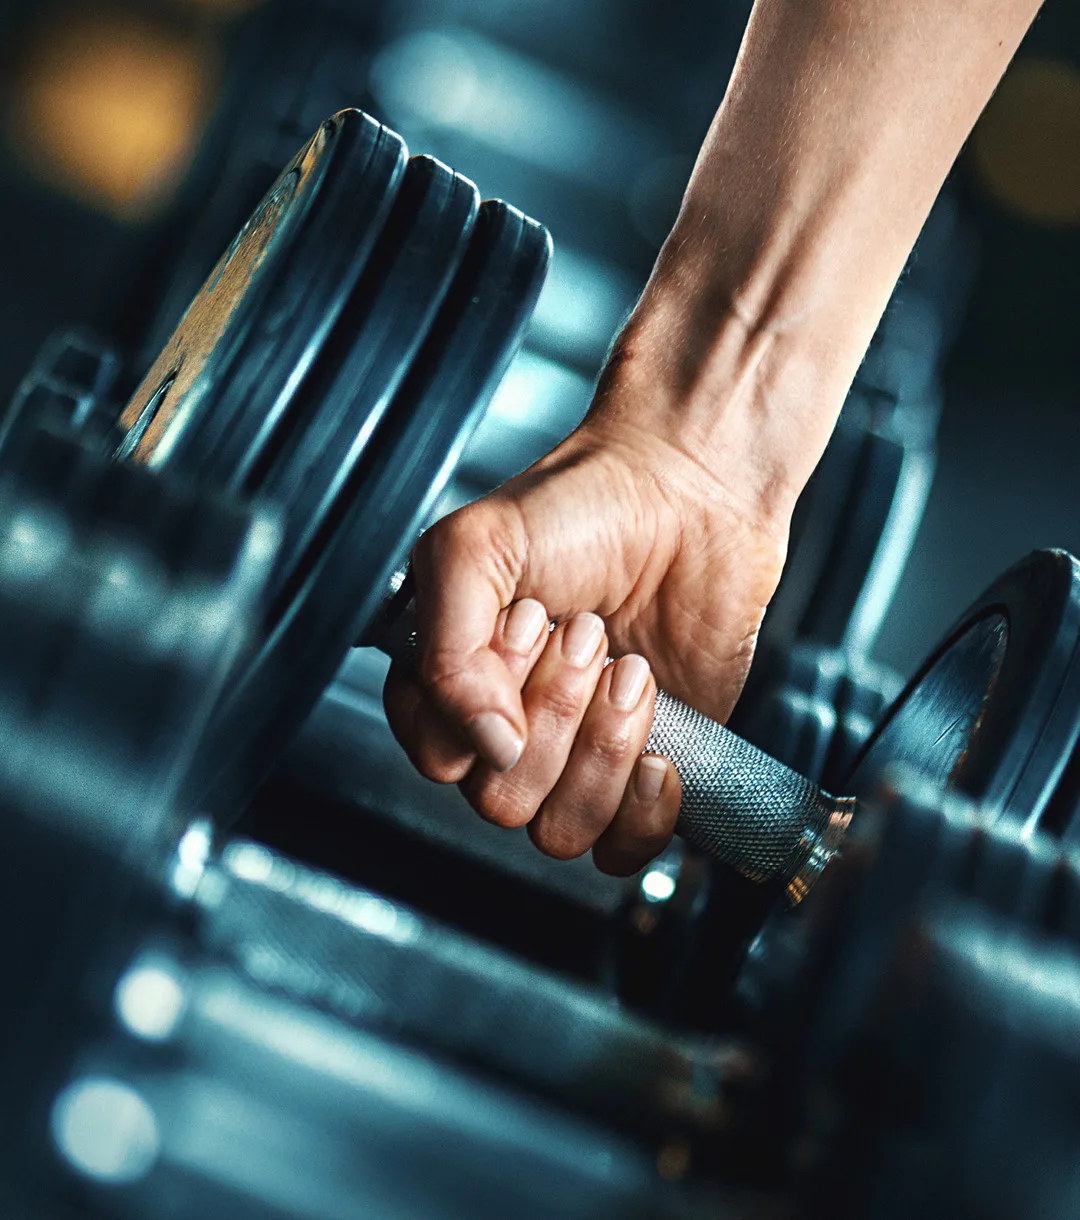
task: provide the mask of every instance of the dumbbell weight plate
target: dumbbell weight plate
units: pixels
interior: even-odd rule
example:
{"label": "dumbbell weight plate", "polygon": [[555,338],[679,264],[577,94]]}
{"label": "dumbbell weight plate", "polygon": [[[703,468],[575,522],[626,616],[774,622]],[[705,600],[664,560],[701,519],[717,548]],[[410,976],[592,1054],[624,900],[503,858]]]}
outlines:
{"label": "dumbbell weight plate", "polygon": [[928,659],[870,737],[854,765],[846,790],[868,792],[890,764],[906,761],[945,787],[956,789],[991,812],[1012,817],[1033,828],[1049,804],[1080,733],[1080,563],[1063,551],[1038,551],[1008,571],[973,604]]}
{"label": "dumbbell weight plate", "polygon": [[[1080,736],[1080,563],[1062,551],[1039,551],[1009,570],[972,604],[889,709],[835,790],[872,800],[883,775],[895,764],[906,764],[927,775],[938,790],[952,789],[973,799],[993,816],[1008,817],[1034,827],[1054,804],[1058,786]],[[751,939],[755,950],[739,978],[739,991],[750,996],[762,990],[776,958],[789,957],[790,918],[787,912],[770,913],[775,898],[720,870],[702,924],[701,941],[677,964],[684,977],[668,1015],[692,1025],[712,1027],[728,1012],[730,975]]]}
{"label": "dumbbell weight plate", "polygon": [[311,372],[297,392],[297,404],[270,453],[248,477],[251,491],[284,508],[286,541],[280,567],[285,579],[292,579],[338,495],[406,375],[463,258],[480,203],[475,185],[430,157],[412,158],[393,208],[366,267]]}
{"label": "dumbbell weight plate", "polygon": [[[1005,573],[964,613],[885,715],[857,757],[843,789],[874,801],[888,770],[900,763],[921,774],[938,801],[950,790],[971,799],[987,818],[1010,821],[1011,833],[1026,836],[1052,819],[1062,800],[1080,732],[1080,562],[1063,551],[1037,551]],[[781,980],[781,987],[804,949],[803,934],[784,914],[767,920],[737,986],[752,1008]],[[1037,903],[1017,874],[1010,877],[1005,854],[981,849],[981,858],[963,871],[972,889],[984,896],[1002,892],[1019,905]],[[910,887],[926,870],[915,854],[907,867],[895,861],[897,887]]]}
{"label": "dumbbell weight plate", "polygon": [[175,470],[205,485],[250,492],[249,480],[288,414],[297,385],[314,360],[365,266],[386,220],[404,173],[407,152],[401,139],[358,111],[344,111],[325,122],[278,179],[215,268],[119,418],[119,457],[145,465]]}
{"label": "dumbbell weight plate", "polygon": [[[224,710],[213,766],[232,801],[241,801],[313,703],[363,629],[387,582],[432,510],[432,503],[524,329],[550,256],[547,232],[504,204],[487,204],[480,215],[474,186],[431,158],[414,158],[402,176],[403,144],[359,112],[344,112],[330,119],[282,177],[216,269],[120,420],[119,458],[181,471],[191,479],[266,499],[282,509],[287,534],[263,644]],[[372,477],[380,488],[374,501],[366,493]]]}
{"label": "dumbbell weight plate", "polygon": [[171,818],[180,781],[188,772],[226,671],[250,648],[255,614],[277,552],[278,528],[221,498],[179,489],[140,469],[114,468],[68,437],[25,426],[8,435],[0,453],[0,581],[2,712],[22,726],[5,730],[0,755],[0,788],[14,784],[27,801],[33,793],[42,817],[62,822],[70,807],[90,808],[94,792],[110,791],[94,810],[98,822],[93,833],[125,856],[171,834],[155,823],[151,810]]}
{"label": "dumbbell weight plate", "polygon": [[[217,810],[232,810],[275,759],[332,678],[351,646],[360,640],[384,600],[391,581],[428,518],[473,429],[520,342],[551,257],[548,231],[502,201],[488,201],[481,206],[466,255],[428,334],[385,415],[342,488],[302,566],[281,587],[270,609],[268,635],[256,657],[221,709],[211,735],[221,753],[216,760],[218,775],[209,803]],[[322,384],[337,385],[339,369],[320,368]]]}

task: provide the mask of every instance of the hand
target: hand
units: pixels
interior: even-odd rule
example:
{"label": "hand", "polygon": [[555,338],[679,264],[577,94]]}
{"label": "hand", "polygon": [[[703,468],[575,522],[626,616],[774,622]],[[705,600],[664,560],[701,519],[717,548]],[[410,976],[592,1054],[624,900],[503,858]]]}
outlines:
{"label": "hand", "polygon": [[[673,831],[682,791],[673,765],[641,753],[650,728],[656,680],[671,693],[721,721],[729,715],[746,677],[763,614],[782,568],[790,509],[745,496],[722,472],[738,463],[707,462],[688,445],[633,423],[604,404],[626,405],[630,362],[615,361],[588,420],[551,454],[496,492],[441,521],[424,535],[414,558],[421,655],[419,675],[392,670],[384,697],[391,727],[421,773],[438,782],[456,782],[480,815],[504,827],[526,825],[536,846],[558,859],[577,856],[592,848],[598,868],[618,875],[634,872],[665,847]],[[621,659],[605,667],[609,652]]]}
{"label": "hand", "polygon": [[[671,693],[720,720],[730,713],[749,666],[762,616],[779,579],[794,502],[822,453],[860,359],[948,168],[1039,6],[1039,0],[967,0],[959,4],[756,0],[731,83],[699,155],[676,222],[584,425],[554,452],[493,495],[441,522],[426,534],[415,556],[422,665],[415,679],[392,670],[385,693],[390,724],[420,770],[434,780],[457,782],[482,815],[505,826],[528,824],[534,841],[552,856],[574,856],[593,846],[598,865],[611,872],[632,871],[663,846],[675,822],[680,786],[672,767],[638,756],[648,731],[654,687],[640,656]],[[605,649],[624,659],[604,669]]]}

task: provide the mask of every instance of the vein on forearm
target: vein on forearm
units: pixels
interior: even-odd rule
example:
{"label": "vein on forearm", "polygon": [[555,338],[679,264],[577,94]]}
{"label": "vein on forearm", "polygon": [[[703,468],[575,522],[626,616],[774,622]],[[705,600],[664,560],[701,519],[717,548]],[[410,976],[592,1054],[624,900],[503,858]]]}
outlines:
{"label": "vein on forearm", "polygon": [[[792,482],[800,486],[819,456],[848,387],[912,246],[950,167],[1039,7],[1039,0],[756,0],[731,81],[699,156],[679,216],[643,301],[642,334],[679,333],[668,357],[660,357],[676,412],[703,435],[711,429],[729,439],[735,417],[756,414],[748,425],[768,451],[770,430],[778,437],[776,452],[800,446],[807,456],[792,468]],[[814,388],[804,409],[791,410],[803,387]],[[780,418],[769,418],[769,403],[781,404]],[[758,382],[752,394],[745,391],[748,372]]]}

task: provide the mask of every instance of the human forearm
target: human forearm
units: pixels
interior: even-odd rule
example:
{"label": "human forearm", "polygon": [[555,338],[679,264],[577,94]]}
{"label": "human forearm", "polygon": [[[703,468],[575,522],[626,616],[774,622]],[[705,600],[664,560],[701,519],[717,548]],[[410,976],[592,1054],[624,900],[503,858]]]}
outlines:
{"label": "human forearm", "polygon": [[626,411],[648,381],[649,412],[659,412],[667,429],[675,419],[695,447],[753,465],[761,489],[772,488],[785,505],[806,480],[825,443],[846,390],[915,238],[960,147],[1039,6],[1036,0],[757,0],[731,84],[699,157],[679,218],[609,378],[619,389],[600,400]]}

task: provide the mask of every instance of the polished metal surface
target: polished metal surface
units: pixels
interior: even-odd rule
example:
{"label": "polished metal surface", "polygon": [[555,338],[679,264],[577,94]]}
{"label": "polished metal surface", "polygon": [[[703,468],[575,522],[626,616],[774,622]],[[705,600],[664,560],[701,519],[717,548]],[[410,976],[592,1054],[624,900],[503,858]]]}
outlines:
{"label": "polished metal surface", "polygon": [[264,267],[277,253],[277,247],[288,241],[289,222],[294,220],[292,209],[313,187],[312,174],[323,168],[320,159],[327,137],[322,127],[292,166],[288,166],[217,264],[203,288],[190,305],[173,339],[161,352],[118,419],[122,437],[117,456],[143,465],[158,466],[167,460],[178,433],[182,431],[201,398],[211,388],[206,377],[207,364],[221,361],[222,345],[245,319],[236,312],[245,302]]}
{"label": "polished metal surface", "polygon": [[1009,624],[1003,613],[988,613],[973,624],[943,651],[935,663],[897,703],[873,735],[856,764],[851,784],[854,791],[868,790],[888,767],[907,763],[944,787],[950,786],[981,725],[987,702],[991,698],[1009,643]]}

